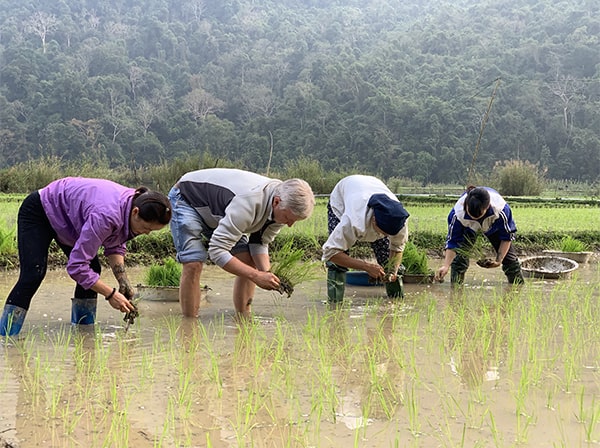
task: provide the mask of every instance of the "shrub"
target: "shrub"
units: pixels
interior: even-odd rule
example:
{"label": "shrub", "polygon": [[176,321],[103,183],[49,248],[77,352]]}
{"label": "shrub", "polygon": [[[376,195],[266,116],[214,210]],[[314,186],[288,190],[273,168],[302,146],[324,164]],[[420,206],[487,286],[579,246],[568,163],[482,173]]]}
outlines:
{"label": "shrub", "polygon": [[223,159],[216,158],[204,152],[199,154],[193,154],[180,157],[154,165],[150,165],[138,171],[127,183],[134,185],[145,185],[151,188],[164,193],[168,193],[171,188],[180,178],[185,173],[201,169],[216,168],[242,168],[241,165],[233,163]]}
{"label": "shrub", "polygon": [[[299,159],[286,163],[285,169],[280,178],[284,179],[295,178],[299,178],[308,182],[315,194],[329,194],[333,189],[336,184],[345,174],[324,170],[318,161],[304,157],[300,157]],[[278,177],[275,174],[271,177]]]}
{"label": "shrub", "polygon": [[497,184],[497,189],[502,195],[515,196],[539,196],[542,192],[544,188],[543,175],[538,171],[538,166],[527,161],[515,160],[509,160],[502,162],[497,162],[494,167],[495,175],[494,183]]}

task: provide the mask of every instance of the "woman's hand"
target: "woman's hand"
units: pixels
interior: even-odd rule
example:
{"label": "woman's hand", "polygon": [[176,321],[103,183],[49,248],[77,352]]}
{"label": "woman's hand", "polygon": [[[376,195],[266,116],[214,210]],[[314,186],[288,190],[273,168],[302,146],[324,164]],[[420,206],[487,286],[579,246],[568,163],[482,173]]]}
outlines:
{"label": "woman's hand", "polygon": [[134,289],[129,283],[126,279],[121,279],[119,282],[119,293],[123,294],[130,302],[132,300],[135,294],[135,290]]}
{"label": "woman's hand", "polygon": [[137,310],[136,309],[135,305],[129,301],[127,297],[120,292],[115,290],[115,292],[108,295],[106,298],[109,303],[113,308],[117,310],[125,313]]}

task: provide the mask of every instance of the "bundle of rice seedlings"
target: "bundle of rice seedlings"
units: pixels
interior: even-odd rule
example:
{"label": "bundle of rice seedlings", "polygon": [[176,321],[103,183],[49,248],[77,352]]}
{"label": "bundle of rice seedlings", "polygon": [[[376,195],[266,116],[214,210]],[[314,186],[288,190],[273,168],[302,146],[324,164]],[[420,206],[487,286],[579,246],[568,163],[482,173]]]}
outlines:
{"label": "bundle of rice seedlings", "polygon": [[412,241],[408,241],[403,252],[402,260],[402,264],[405,268],[405,273],[413,275],[427,275],[432,272],[429,268],[427,254],[425,250],[419,249]]}
{"label": "bundle of rice seedlings", "polygon": [[277,276],[280,280],[280,288],[277,290],[282,294],[287,294],[287,298],[291,296],[294,290],[295,286],[304,281],[309,280],[315,277],[316,267],[320,265],[313,261],[305,260],[305,254],[303,249],[293,249],[293,239],[291,239],[276,252],[272,256],[271,272]]}
{"label": "bundle of rice seedlings", "polygon": [[160,286],[167,286],[178,287],[180,283],[180,278],[182,270],[182,266],[172,258],[165,258],[162,264],[155,264],[151,265],[146,273],[144,281],[146,285],[155,287]]}
{"label": "bundle of rice seedlings", "polygon": [[558,250],[565,252],[583,252],[589,249],[586,243],[571,236],[564,236],[556,245]]}

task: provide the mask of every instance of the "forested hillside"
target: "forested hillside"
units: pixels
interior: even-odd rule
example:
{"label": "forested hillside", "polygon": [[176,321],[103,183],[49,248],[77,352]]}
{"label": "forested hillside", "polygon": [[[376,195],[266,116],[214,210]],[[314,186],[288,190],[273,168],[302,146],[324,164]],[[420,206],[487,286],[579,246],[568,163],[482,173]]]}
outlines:
{"label": "forested hillside", "polygon": [[302,156],[319,160],[325,169],[357,169],[384,177],[403,176],[423,182],[458,182],[465,177],[484,126],[476,160],[479,173],[491,170],[497,160],[522,159],[539,165],[549,178],[597,181],[600,170],[600,3],[593,0],[184,0],[0,0],[0,167],[53,154],[72,160],[98,161],[113,167],[152,164],[191,152],[208,152],[214,156],[242,162],[249,168],[264,172],[271,154],[274,168]]}

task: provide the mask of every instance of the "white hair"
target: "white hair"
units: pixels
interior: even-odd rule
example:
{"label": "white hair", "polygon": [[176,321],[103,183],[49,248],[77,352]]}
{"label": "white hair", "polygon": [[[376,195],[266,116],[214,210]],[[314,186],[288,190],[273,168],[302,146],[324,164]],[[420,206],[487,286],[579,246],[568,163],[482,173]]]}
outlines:
{"label": "white hair", "polygon": [[284,181],[278,185],[275,191],[275,195],[281,199],[280,208],[291,211],[298,219],[305,219],[311,216],[315,203],[315,198],[312,190],[310,186],[306,181],[296,178],[295,178]]}

